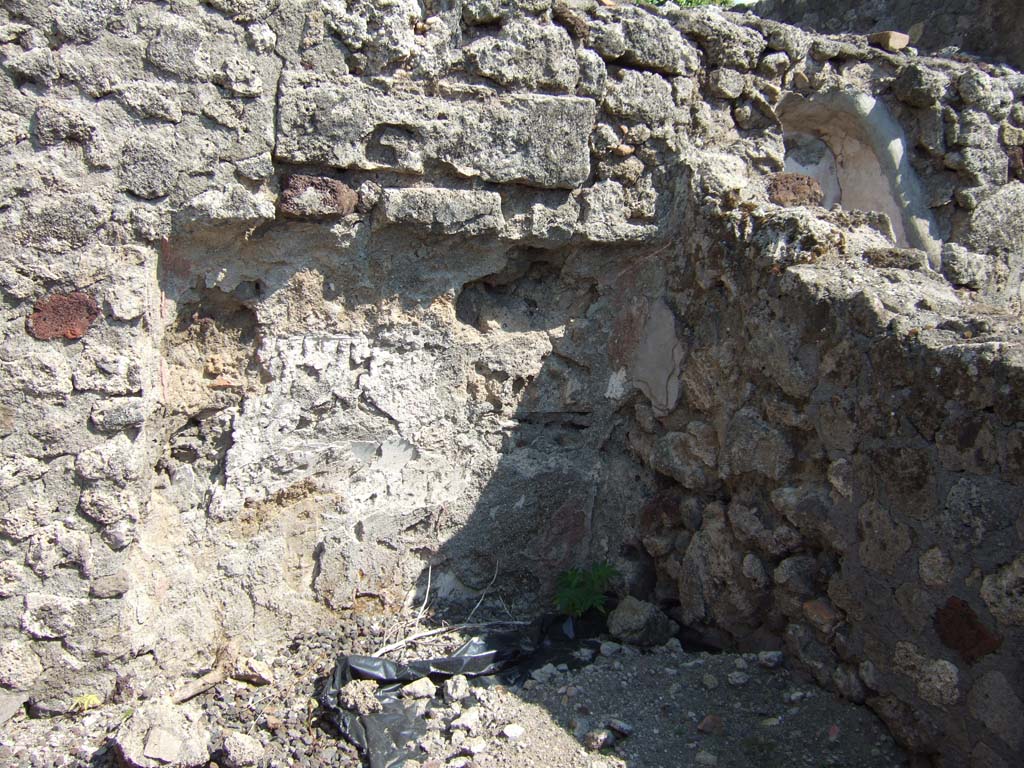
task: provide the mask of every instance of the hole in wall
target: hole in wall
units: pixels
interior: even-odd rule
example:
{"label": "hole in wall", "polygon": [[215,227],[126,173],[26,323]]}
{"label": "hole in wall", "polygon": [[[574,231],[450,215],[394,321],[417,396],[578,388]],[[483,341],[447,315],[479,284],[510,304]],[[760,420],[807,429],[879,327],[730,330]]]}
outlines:
{"label": "hole in wall", "polygon": [[231,445],[232,421],[228,411],[240,403],[246,391],[259,386],[260,374],[256,353],[259,343],[259,328],[256,316],[248,302],[257,299],[263,290],[259,281],[241,282],[230,294],[215,288],[196,288],[186,292],[178,303],[175,317],[165,332],[162,345],[164,365],[161,372],[161,384],[164,413],[165,449],[155,468],[170,479],[172,485],[206,503],[211,487],[223,480],[225,458]]}
{"label": "hole in wall", "polygon": [[563,283],[560,276],[563,258],[559,254],[536,249],[527,249],[511,255],[506,266],[502,271],[468,283],[462,288],[456,301],[456,318],[464,324],[483,332],[495,327],[510,332],[521,332],[543,330],[563,324],[568,318],[580,314],[580,299],[588,297],[593,300],[589,292],[582,292],[578,296]]}
{"label": "hole in wall", "polygon": [[193,368],[202,365],[202,378],[215,379],[225,374],[241,377],[255,374],[257,366],[255,355],[259,340],[259,327],[256,315],[248,303],[262,295],[262,288],[259,281],[241,282],[230,294],[216,288],[200,288],[178,304],[176,319],[162,341],[164,356],[170,365]]}

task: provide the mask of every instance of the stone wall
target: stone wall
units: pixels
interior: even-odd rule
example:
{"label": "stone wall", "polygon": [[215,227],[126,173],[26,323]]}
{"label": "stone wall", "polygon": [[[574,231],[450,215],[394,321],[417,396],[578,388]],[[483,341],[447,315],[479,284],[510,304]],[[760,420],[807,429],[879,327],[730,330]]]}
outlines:
{"label": "stone wall", "polygon": [[[878,712],[905,744],[948,765],[1009,763],[1020,746],[1021,546],[1021,235],[1024,77],[1008,70],[883,53],[858,38],[825,38],[748,15],[522,0],[513,3],[273,0],[101,4],[18,1],[0,15],[2,183],[0,403],[3,496],[0,511],[0,683],[42,714],[65,711],[84,686],[105,696],[135,680],[174,679],[201,671],[228,640],[258,652],[314,626],[380,621],[431,589],[442,604],[474,603],[487,584],[517,616],[544,610],[562,568],[609,558],[624,576],[620,589],[657,599],[704,639],[732,647],[786,646],[793,664]],[[813,180],[785,175],[794,99],[816,104],[815,136],[841,165],[854,136],[923,238],[903,248],[887,212],[817,208]]]}
{"label": "stone wall", "polygon": [[860,0],[856,2],[805,0],[759,0],[754,9],[759,15],[826,33],[848,32],[862,34],[887,30],[899,30],[910,34],[911,44],[929,51],[937,51],[952,46],[969,53],[1006,62],[1018,68],[1024,67],[1024,49],[1020,46],[1017,31],[1024,20],[1024,8],[1014,0],[874,0]]}

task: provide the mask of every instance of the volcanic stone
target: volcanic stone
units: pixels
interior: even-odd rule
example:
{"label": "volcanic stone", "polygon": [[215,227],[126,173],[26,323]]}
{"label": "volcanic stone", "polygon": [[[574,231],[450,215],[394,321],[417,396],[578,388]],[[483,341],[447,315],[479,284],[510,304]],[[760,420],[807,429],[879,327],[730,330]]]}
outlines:
{"label": "volcanic stone", "polygon": [[674,633],[677,628],[671,620],[653,604],[638,600],[631,596],[626,596],[609,615],[608,620],[609,632],[620,641],[643,646],[652,646],[664,644]]}
{"label": "volcanic stone", "polygon": [[288,180],[282,196],[280,205],[282,213],[293,218],[317,218],[340,217],[354,212],[359,201],[357,193],[345,184],[333,178],[302,175],[292,175]]}
{"label": "volcanic stone", "polygon": [[768,190],[771,201],[779,205],[789,207],[807,205],[820,205],[824,197],[823,192],[817,179],[803,174],[785,172],[775,174],[770,181]]}

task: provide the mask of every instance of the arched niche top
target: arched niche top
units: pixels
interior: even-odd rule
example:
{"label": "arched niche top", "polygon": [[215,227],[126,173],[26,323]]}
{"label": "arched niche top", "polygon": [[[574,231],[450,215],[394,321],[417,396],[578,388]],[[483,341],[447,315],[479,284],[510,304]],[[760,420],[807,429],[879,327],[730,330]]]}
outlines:
{"label": "arched niche top", "polygon": [[939,269],[941,244],[936,225],[926,204],[919,180],[909,161],[906,135],[882,102],[866,93],[835,90],[807,96],[788,94],[776,110],[783,127],[787,151],[786,168],[813,176],[821,183],[827,205],[838,204],[845,208],[883,212],[891,220],[897,243],[902,246],[918,248],[928,253],[932,269]]}

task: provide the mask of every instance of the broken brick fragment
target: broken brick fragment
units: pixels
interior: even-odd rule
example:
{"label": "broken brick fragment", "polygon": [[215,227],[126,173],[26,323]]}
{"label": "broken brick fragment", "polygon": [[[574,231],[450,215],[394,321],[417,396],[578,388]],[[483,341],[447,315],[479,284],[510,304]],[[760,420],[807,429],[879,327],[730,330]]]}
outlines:
{"label": "broken brick fragment", "polygon": [[723,733],[724,729],[724,723],[721,717],[715,714],[707,714],[700,722],[697,727],[698,731],[705,734],[713,734],[717,735]]}
{"label": "broken brick fragment", "polygon": [[804,602],[802,606],[804,616],[816,629],[823,633],[828,634],[839,622],[840,617],[827,600],[819,598]]}
{"label": "broken brick fragment", "polygon": [[339,217],[354,213],[359,199],[355,191],[340,181],[327,177],[303,175],[292,175],[286,180],[280,203],[281,212],[286,216],[311,219]]}
{"label": "broken brick fragment", "polygon": [[798,173],[783,172],[772,175],[768,188],[769,197],[773,203],[787,207],[807,205],[814,206],[820,205],[824,198],[824,194],[818,181],[813,177]]}
{"label": "broken brick fragment", "polygon": [[46,340],[61,338],[72,340],[83,337],[100,313],[96,300],[88,294],[76,291],[68,294],[55,293],[40,299],[35,303],[32,314],[27,318],[26,324],[27,332],[37,339]]}
{"label": "broken brick fragment", "polygon": [[909,35],[896,31],[888,30],[878,32],[868,35],[868,41],[870,44],[892,53],[900,52],[910,44],[910,39]]}
{"label": "broken brick fragment", "polygon": [[1002,638],[986,627],[968,603],[958,597],[950,597],[943,606],[937,610],[934,621],[937,634],[945,646],[958,652],[966,663],[973,663],[988,654],[998,650],[1002,643]]}

